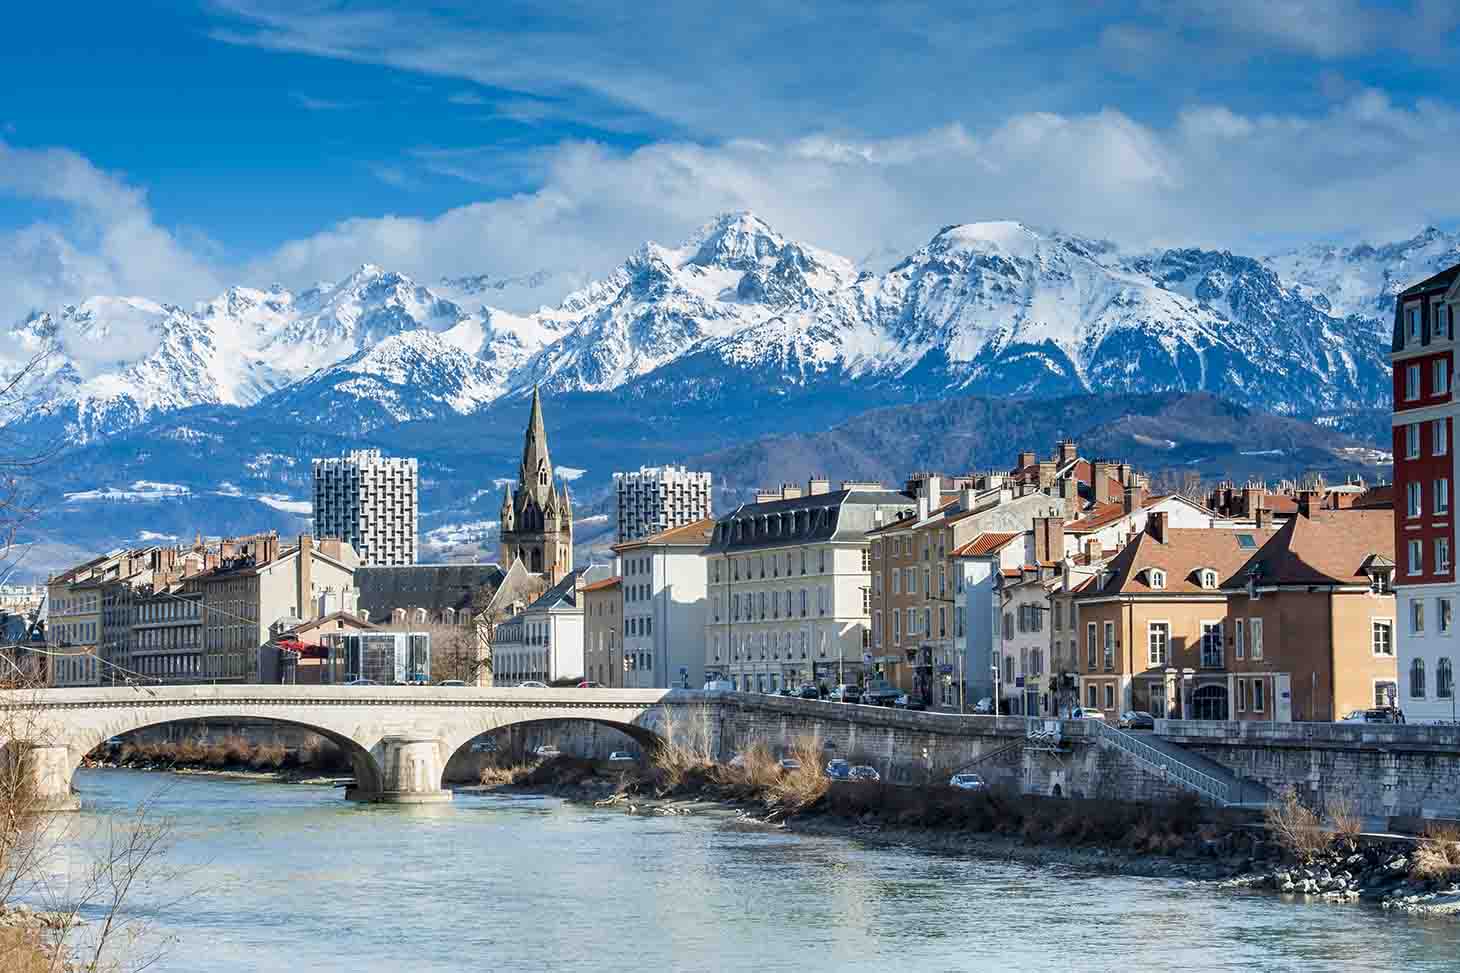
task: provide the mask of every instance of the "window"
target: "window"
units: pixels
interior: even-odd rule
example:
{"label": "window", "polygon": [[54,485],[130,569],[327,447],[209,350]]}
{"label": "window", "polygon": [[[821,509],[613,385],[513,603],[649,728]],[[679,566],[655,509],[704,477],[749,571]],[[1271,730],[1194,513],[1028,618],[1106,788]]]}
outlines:
{"label": "window", "polygon": [[1093,709],[1097,708],[1097,687],[1092,684],[1087,686],[1087,707]]}
{"label": "window", "polygon": [[1417,539],[1409,539],[1408,544],[1408,574],[1417,575],[1423,573],[1423,553],[1422,542]]}
{"label": "window", "polygon": [[1237,695],[1236,700],[1236,711],[1240,713],[1246,711],[1248,694],[1248,680],[1239,678],[1236,682]]}
{"label": "window", "polygon": [[955,630],[955,637],[959,638],[963,638],[965,634],[965,609],[961,606],[956,606],[954,610]]}
{"label": "window", "polygon": [[1438,629],[1441,634],[1448,634],[1452,627],[1452,603],[1450,598],[1442,597],[1437,600],[1437,611]]}
{"label": "window", "polygon": [[894,569],[892,573],[892,594],[901,594],[901,578],[902,574],[900,570]]}
{"label": "window", "polygon": [[1264,648],[1263,643],[1263,620],[1259,618],[1250,618],[1248,622],[1248,635],[1251,659],[1255,661],[1263,659]]}
{"label": "window", "polygon": [[1426,677],[1424,661],[1422,658],[1417,658],[1412,661],[1410,669],[1410,697],[1416,699],[1422,699],[1426,697]]}
{"label": "window", "polygon": [[1376,681],[1374,685],[1374,706],[1385,706],[1396,705],[1398,698],[1397,684],[1392,681]]}
{"label": "window", "polygon": [[1438,303],[1434,310],[1433,319],[1433,336],[1441,338],[1450,337],[1451,313],[1449,306],[1443,303]]}
{"label": "window", "polygon": [[1372,623],[1372,647],[1374,655],[1379,656],[1392,657],[1394,653],[1393,628],[1392,622],[1386,619],[1375,619]]}
{"label": "window", "polygon": [[890,613],[893,627],[892,636],[894,642],[899,642],[901,639],[901,614],[895,610]]}
{"label": "window", "polygon": [[1166,577],[1163,571],[1156,569],[1150,569],[1147,574],[1149,587],[1157,590],[1166,588]]}
{"label": "window", "polygon": [[917,582],[918,574],[917,569],[912,568],[907,569],[907,577],[906,590],[908,594],[916,593],[917,589]]}
{"label": "window", "polygon": [[1111,683],[1105,683],[1105,709],[1110,710],[1114,710],[1114,685]]}
{"label": "window", "polygon": [[1441,478],[1434,481],[1433,488],[1433,494],[1434,510],[1436,514],[1448,514],[1449,502],[1449,483],[1448,478]]}
{"label": "window", "polygon": [[1239,618],[1234,621],[1234,650],[1235,658],[1240,660],[1245,658],[1245,625],[1244,620]]}
{"label": "window", "polygon": [[1413,598],[1410,602],[1410,612],[1411,634],[1418,635],[1422,635],[1424,630],[1424,602],[1422,598]]}
{"label": "window", "polygon": [[1199,575],[1200,587],[1207,589],[1213,589],[1217,587],[1218,580],[1216,571],[1210,569],[1202,569]]}
{"label": "window", "polygon": [[1411,341],[1418,341],[1421,333],[1420,320],[1420,308],[1416,306],[1406,309],[1408,330],[1408,336]]}
{"label": "window", "polygon": [[1247,550],[1255,550],[1258,545],[1253,534],[1236,534],[1236,538],[1239,548]]}
{"label": "window", "polygon": [[1170,629],[1169,623],[1161,622],[1151,622],[1148,627],[1148,665],[1153,666],[1163,666],[1167,665]]}
{"label": "window", "polygon": [[1220,668],[1223,664],[1222,625],[1219,621],[1201,623],[1202,632],[1201,639],[1201,666],[1209,668]]}
{"label": "window", "polygon": [[1405,458],[1410,459],[1420,458],[1420,437],[1419,424],[1415,423],[1405,424]]}
{"label": "window", "polygon": [[1448,538],[1437,538],[1435,542],[1435,573],[1448,573],[1450,569],[1450,543]]}
{"label": "window", "polygon": [[1096,668],[1097,652],[1097,628],[1095,622],[1091,622],[1087,624],[1087,667],[1092,670]]}
{"label": "window", "polygon": [[1448,362],[1442,359],[1432,361],[1432,395],[1442,395],[1448,392]]}
{"label": "window", "polygon": [[1419,399],[1420,393],[1420,366],[1416,364],[1409,364],[1405,370],[1405,401]]}
{"label": "window", "polygon": [[1256,679],[1251,681],[1252,699],[1252,711],[1259,713],[1263,712],[1265,708],[1265,681],[1262,679]]}
{"label": "window", "polygon": [[[861,551],[861,570],[864,572],[869,572],[871,567],[870,558],[870,552],[865,549]],[[788,575],[789,573],[789,561],[788,564]]]}
{"label": "window", "polygon": [[1443,456],[1448,454],[1448,420],[1441,419],[1432,421],[1432,451],[1434,456]]}
{"label": "window", "polygon": [[1053,618],[1052,627],[1054,631],[1063,631],[1063,602],[1055,600],[1053,604]]}
{"label": "window", "polygon": [[873,612],[873,640],[874,644],[880,646],[882,643],[882,613],[880,609]]}
{"label": "window", "polygon": [[1448,657],[1443,657],[1437,660],[1436,679],[1436,697],[1442,699],[1449,699],[1453,697],[1454,690],[1453,683],[1453,673],[1451,661]]}
{"label": "window", "polygon": [[1104,622],[1103,668],[1110,671],[1114,666],[1115,642],[1115,627],[1113,622]]}
{"label": "window", "polygon": [[880,540],[874,540],[871,544],[871,556],[875,559],[881,559],[881,544]]}

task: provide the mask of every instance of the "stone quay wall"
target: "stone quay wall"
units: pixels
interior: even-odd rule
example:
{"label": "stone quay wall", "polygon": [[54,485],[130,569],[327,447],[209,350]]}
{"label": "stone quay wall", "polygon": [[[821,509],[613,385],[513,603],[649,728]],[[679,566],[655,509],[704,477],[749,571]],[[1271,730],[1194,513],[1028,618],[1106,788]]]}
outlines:
{"label": "stone quay wall", "polygon": [[1460,727],[1424,725],[1382,725],[1355,723],[1277,723],[1250,721],[1226,722],[1159,720],[1155,731],[1166,739],[1221,763],[1233,772],[1264,784],[1274,794],[1294,787],[1307,804],[1321,809],[1346,798],[1365,817],[1414,820],[1460,818]]}

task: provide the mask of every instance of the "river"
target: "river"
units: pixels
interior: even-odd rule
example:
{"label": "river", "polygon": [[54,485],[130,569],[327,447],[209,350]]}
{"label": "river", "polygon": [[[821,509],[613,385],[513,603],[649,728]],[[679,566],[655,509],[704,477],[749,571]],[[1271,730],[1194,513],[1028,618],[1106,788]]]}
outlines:
{"label": "river", "polygon": [[76,782],[86,804],[73,826],[71,868],[82,868],[88,846],[140,801],[153,795],[175,828],[168,864],[178,877],[140,892],[130,903],[170,942],[155,970],[169,973],[613,970],[889,971],[1004,970],[1136,971],[1185,970],[1455,971],[1460,965],[1460,922],[1388,917],[1366,906],[1286,903],[1266,894],[1234,894],[1178,881],[1085,875],[1061,869],[940,857],[911,850],[869,847],[848,840],[739,829],[713,817],[641,817],[565,804],[558,799],[460,794],[451,805],[410,808],[356,806],[328,788],[210,777],[105,770],[78,772]]}

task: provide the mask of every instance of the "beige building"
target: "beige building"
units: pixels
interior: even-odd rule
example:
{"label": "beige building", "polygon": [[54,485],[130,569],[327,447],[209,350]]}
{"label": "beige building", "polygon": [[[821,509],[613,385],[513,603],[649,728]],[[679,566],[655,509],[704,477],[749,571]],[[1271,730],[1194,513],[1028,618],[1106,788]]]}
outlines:
{"label": "beige building", "polygon": [[828,685],[860,682],[873,671],[871,629],[872,579],[868,531],[902,517],[917,506],[913,497],[875,485],[847,482],[833,492],[827,479],[812,479],[805,491],[792,485],[758,495],[758,502],[744,505],[717,521],[704,554],[708,567],[708,609],[704,623],[705,671],[717,673],[742,690],[770,692],[804,683]]}
{"label": "beige building", "polygon": [[309,621],[319,615],[318,606],[329,605],[331,592],[342,601],[354,599],[354,572],[359,563],[350,544],[334,539],[317,540],[302,534],[294,546],[281,550],[278,536],[273,533],[222,542],[218,568],[188,580],[200,594],[203,624],[203,680],[211,682],[253,682],[259,679],[259,651],[269,640],[271,627],[281,620]]}
{"label": "beige building", "polygon": [[621,577],[615,576],[585,585],[580,592],[584,610],[584,679],[598,683],[605,687],[622,688],[625,677],[622,646],[623,610],[623,586]]}

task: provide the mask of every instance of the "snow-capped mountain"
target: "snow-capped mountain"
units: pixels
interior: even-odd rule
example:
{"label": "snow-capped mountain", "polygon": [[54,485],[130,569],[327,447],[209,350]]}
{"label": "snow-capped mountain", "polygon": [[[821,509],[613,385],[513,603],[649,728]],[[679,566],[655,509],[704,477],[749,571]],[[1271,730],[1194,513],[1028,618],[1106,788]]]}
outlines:
{"label": "snow-capped mountain", "polygon": [[1460,258],[1460,238],[1432,230],[1403,243],[1379,247],[1314,247],[1262,259],[1199,249],[1126,254],[1113,245],[1003,221],[950,226],[881,274],[784,236],[751,213],[728,213],[675,247],[646,243],[612,273],[528,314],[498,310],[490,301],[510,287],[544,288],[547,278],[453,278],[434,288],[368,264],[342,280],[301,290],[234,288],[190,311],[140,298],[100,298],[28,318],[8,334],[11,364],[48,347],[45,421],[62,421],[72,443],[89,442],[190,406],[243,407],[274,420],[322,424],[349,435],[404,421],[464,415],[540,384],[548,391],[700,403],[708,418],[733,420],[743,403],[791,393],[883,402],[923,400],[954,393],[1043,396],[1098,392],[1208,391],[1245,404],[1296,415],[1381,406],[1387,401],[1387,301],[1394,290]]}

